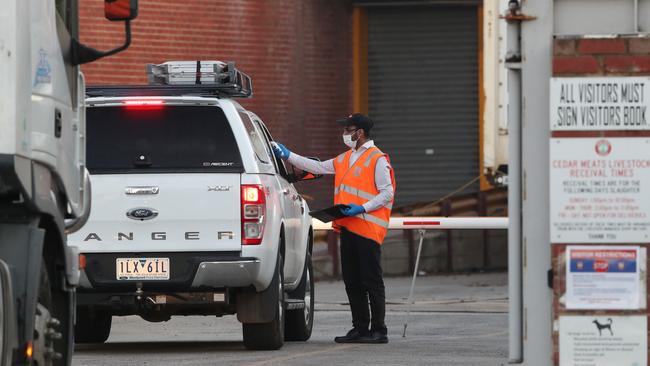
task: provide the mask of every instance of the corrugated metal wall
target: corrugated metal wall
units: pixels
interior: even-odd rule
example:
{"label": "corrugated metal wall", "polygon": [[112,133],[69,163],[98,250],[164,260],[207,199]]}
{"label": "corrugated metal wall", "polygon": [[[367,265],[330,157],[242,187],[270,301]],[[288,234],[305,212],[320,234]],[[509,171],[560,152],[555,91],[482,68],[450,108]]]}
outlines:
{"label": "corrugated metal wall", "polygon": [[[479,175],[478,82],[478,19],[477,8],[473,6],[434,6],[392,7],[368,7],[368,51],[369,113],[375,122],[374,138],[378,146],[390,155],[396,173],[397,187],[396,205],[435,200],[461,186]],[[477,182],[467,190],[478,190]]]}

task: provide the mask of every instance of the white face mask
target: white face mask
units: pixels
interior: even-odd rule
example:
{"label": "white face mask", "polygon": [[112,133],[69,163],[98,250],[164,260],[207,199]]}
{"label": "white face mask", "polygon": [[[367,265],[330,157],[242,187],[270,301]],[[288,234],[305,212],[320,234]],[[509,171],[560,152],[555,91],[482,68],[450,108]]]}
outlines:
{"label": "white face mask", "polygon": [[343,140],[344,144],[350,148],[352,148],[356,147],[357,141],[353,141],[352,138],[352,134],[344,134],[343,136]]}

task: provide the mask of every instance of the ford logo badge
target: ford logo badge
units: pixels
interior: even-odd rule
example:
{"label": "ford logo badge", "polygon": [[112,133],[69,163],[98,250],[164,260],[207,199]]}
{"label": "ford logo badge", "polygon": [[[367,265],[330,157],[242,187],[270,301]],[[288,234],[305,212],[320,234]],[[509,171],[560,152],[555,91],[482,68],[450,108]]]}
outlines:
{"label": "ford logo badge", "polygon": [[145,220],[149,220],[154,218],[158,216],[158,211],[155,210],[150,208],[145,208],[141,207],[139,208],[135,208],[128,211],[127,210],[126,216],[131,219],[144,221]]}

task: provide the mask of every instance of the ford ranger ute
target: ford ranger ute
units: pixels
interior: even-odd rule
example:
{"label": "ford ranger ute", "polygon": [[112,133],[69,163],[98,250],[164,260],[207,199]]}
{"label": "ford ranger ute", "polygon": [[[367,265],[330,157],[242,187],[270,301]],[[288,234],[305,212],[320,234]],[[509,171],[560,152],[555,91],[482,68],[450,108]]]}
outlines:
{"label": "ford ranger ute", "polygon": [[306,341],[311,337],[314,302],[311,256],[313,235],[308,205],[292,183],[315,177],[292,171],[272,154],[270,132],[258,116],[242,107],[235,99],[252,96],[252,80],[231,62],[207,61],[175,61],[145,66],[150,85],[87,87],[87,164],[92,185],[93,209],[85,226],[70,238],[70,244],[78,247],[86,262],[79,284],[75,338],[78,343],[104,342],[109,337],[112,316],[138,315],[151,322],[167,321],[174,315],[235,315],[243,325],[243,344],[250,349],[279,349],[285,340]]}

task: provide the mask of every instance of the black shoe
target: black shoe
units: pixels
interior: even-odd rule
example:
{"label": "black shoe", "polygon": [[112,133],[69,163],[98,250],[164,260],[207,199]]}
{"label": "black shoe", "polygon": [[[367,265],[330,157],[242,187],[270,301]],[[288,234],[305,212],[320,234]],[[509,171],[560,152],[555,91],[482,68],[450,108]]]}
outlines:
{"label": "black shoe", "polygon": [[364,336],[365,336],[369,333],[366,331],[364,331],[353,328],[344,336],[339,336],[335,337],[334,341],[337,343],[358,343],[358,340]]}
{"label": "black shoe", "polygon": [[373,331],[368,334],[358,339],[356,343],[382,344],[388,343],[388,339],[387,334],[381,331]]}

